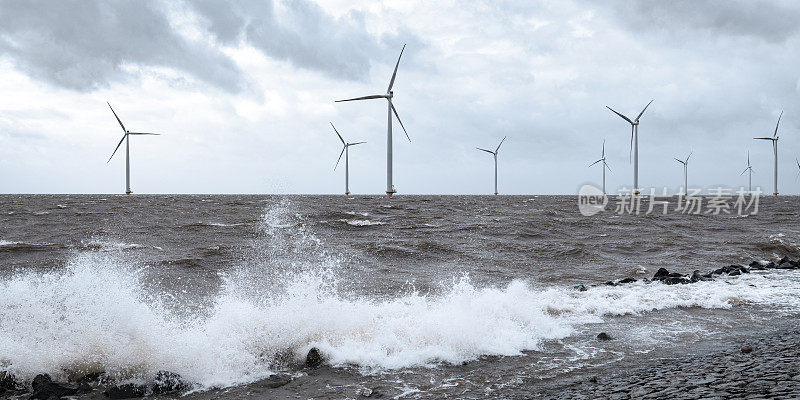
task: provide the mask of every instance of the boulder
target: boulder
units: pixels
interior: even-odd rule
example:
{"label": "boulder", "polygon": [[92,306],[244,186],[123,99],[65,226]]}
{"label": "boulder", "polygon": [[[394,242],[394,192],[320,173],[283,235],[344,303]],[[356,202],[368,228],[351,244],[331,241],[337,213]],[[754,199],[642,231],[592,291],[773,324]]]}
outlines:
{"label": "boulder", "polygon": [[124,399],[137,398],[144,397],[147,393],[147,388],[145,385],[141,385],[133,383],[123,384],[124,385],[113,386],[104,392],[105,395],[111,399]]}
{"label": "boulder", "polygon": [[185,382],[179,374],[166,371],[158,371],[155,376],[152,391],[153,394],[166,394],[180,392],[188,390],[191,386],[186,382]]}
{"label": "boulder", "polygon": [[277,388],[286,385],[292,381],[292,377],[286,374],[274,374],[269,377],[263,381],[266,386],[270,388]]}
{"label": "boulder", "polygon": [[681,284],[686,284],[691,282],[685,277],[681,276],[677,277],[670,276],[670,277],[663,278],[662,277],[661,282],[668,285]]}
{"label": "boulder", "polygon": [[628,277],[623,279],[618,282],[620,284],[632,283],[637,281],[637,279]]}
{"label": "boulder", "polygon": [[790,263],[790,259],[788,257],[784,256],[783,258],[779,260],[777,264],[780,265],[781,265],[785,264]]}
{"label": "boulder", "polygon": [[604,285],[609,286],[615,286],[618,284],[613,281],[608,281],[604,283]]}
{"label": "boulder", "polygon": [[695,270],[692,274],[689,279],[691,283],[702,281],[708,281],[714,279],[709,275],[711,274],[700,274],[699,270]]}
{"label": "boulder", "polygon": [[654,274],[653,279],[656,280],[660,280],[660,279],[668,277],[670,274],[668,270],[662,267],[662,268],[657,269],[659,270]]}
{"label": "boulder", "polygon": [[8,391],[15,391],[21,388],[17,384],[15,377],[12,373],[5,371],[0,371],[0,395]]}
{"label": "boulder", "polygon": [[748,354],[752,352],[753,350],[754,349],[750,346],[744,346],[740,349],[743,354]]}
{"label": "boulder", "polygon": [[47,400],[53,397],[58,398],[80,394],[87,393],[93,389],[86,384],[71,384],[51,381],[53,379],[47,374],[40,374],[33,379],[32,384],[33,393],[30,398],[33,399]]}
{"label": "boulder", "polygon": [[322,365],[325,361],[323,356],[316,347],[312,347],[307,354],[305,364],[306,368],[316,368]]}
{"label": "boulder", "polygon": [[584,292],[588,290],[585,285],[581,284],[580,284],[576,286],[575,285],[575,289],[581,292]]}
{"label": "boulder", "polygon": [[774,269],[778,266],[773,262],[770,262],[763,266],[767,269]]}
{"label": "boulder", "polygon": [[604,332],[602,332],[598,334],[596,338],[601,341],[607,341],[612,339],[612,337],[606,333]]}

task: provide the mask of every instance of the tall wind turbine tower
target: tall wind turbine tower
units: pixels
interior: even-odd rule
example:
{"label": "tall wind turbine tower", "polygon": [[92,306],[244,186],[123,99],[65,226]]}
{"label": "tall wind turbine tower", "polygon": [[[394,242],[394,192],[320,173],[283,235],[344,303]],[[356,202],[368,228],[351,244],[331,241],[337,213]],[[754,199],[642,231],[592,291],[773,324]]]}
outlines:
{"label": "tall wind turbine tower", "polygon": [[604,139],[603,143],[601,155],[601,158],[588,166],[590,167],[598,163],[602,162],[603,166],[602,177],[602,187],[603,193],[605,196],[606,192],[606,167],[610,172],[611,170],[607,163],[606,164],[606,159],[604,153],[604,147],[605,141]]}
{"label": "tall wind turbine tower", "polygon": [[407,137],[410,143],[410,138],[392,102],[393,94],[392,88],[394,83],[399,65],[405,46],[404,44],[392,75],[386,94],[380,95],[372,95],[342,100],[337,100],[334,102],[342,102],[385,98],[388,103],[387,143],[387,181],[386,194],[390,198],[396,191],[392,182],[392,170],[393,166],[392,155],[392,128],[393,122],[392,113],[396,117]]}
{"label": "tall wind turbine tower", "polygon": [[633,191],[635,196],[636,195],[640,194],[638,182],[638,130],[639,120],[645,111],[653,101],[652,99],[634,120],[633,120],[607,106],[607,108],[631,124],[632,131],[631,132],[631,152],[633,153],[634,175]]}
{"label": "tall wind turbine tower", "polygon": [[758,137],[753,139],[760,140],[767,140],[772,141],[774,153],[774,191],[773,195],[778,197],[778,148],[777,146],[779,138],[777,135],[779,125],[782,115],[783,111],[781,111],[776,126],[773,137]]}
{"label": "tall wind turbine tower", "polygon": [[494,195],[498,195],[497,171],[497,157],[499,149],[502,144],[506,138],[505,136],[498,145],[495,151],[488,150],[480,148],[476,148],[479,150],[492,154],[494,158]]}
{"label": "tall wind turbine tower", "polygon": [[753,170],[750,161],[750,155],[748,150],[748,159],[747,167],[740,175],[740,176],[749,171],[749,192],[752,192],[752,178]]}
{"label": "tall wind turbine tower", "polygon": [[130,187],[130,156],[129,135],[160,135],[156,133],[131,132],[125,128],[122,122],[108,102],[107,103],[122,129],[124,134],[111,156],[107,162],[110,162],[114,155],[121,145],[124,140],[126,143],[126,190],[125,194],[128,195],[132,194]]}
{"label": "tall wind turbine tower", "polygon": [[360,144],[367,143],[365,142],[346,143],[338,131],[335,127],[331,122],[332,127],[342,143],[344,147],[338,159],[334,170],[337,168],[343,154],[345,155],[345,195],[349,196],[350,193],[349,188],[349,147],[354,146]]}
{"label": "tall wind turbine tower", "polygon": [[683,164],[684,174],[685,183],[684,188],[685,193],[688,194],[688,161],[692,154],[692,152],[691,151],[688,157],[684,160],[679,160],[681,159],[673,158],[679,163]]}

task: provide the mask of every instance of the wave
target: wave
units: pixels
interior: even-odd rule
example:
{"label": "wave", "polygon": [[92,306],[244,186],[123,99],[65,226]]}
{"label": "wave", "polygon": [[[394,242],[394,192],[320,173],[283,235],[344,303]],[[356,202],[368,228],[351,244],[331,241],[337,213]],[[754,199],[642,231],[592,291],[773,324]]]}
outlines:
{"label": "wave", "polygon": [[145,246],[135,243],[126,243],[121,241],[95,238],[82,241],[81,246],[82,248],[86,249],[102,251],[115,251],[137,249],[144,248]]}

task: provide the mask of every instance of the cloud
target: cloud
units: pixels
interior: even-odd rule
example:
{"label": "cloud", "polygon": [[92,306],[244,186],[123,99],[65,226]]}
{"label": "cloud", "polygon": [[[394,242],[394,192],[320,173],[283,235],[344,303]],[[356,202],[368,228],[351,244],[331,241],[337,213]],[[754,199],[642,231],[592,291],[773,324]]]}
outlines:
{"label": "cloud", "polygon": [[163,67],[177,69],[205,82],[229,92],[239,92],[244,86],[242,73],[234,63],[220,51],[200,42],[192,41],[175,32],[164,10],[158,2],[146,1],[67,0],[54,2],[37,0],[23,2],[11,1],[0,1],[0,52],[29,76],[60,87],[80,91],[89,91],[108,86],[111,82],[127,80],[131,73],[127,66]]}
{"label": "cloud", "polygon": [[718,36],[750,37],[770,42],[782,42],[797,33],[799,27],[797,22],[800,18],[800,10],[796,5],[792,7],[779,2],[740,0],[678,0],[672,1],[650,0],[632,1],[617,1],[613,6],[621,21],[633,30],[660,30],[674,33],[703,32]]}
{"label": "cloud", "polygon": [[232,45],[242,41],[260,50],[266,55],[275,59],[289,61],[293,66],[325,73],[328,77],[351,80],[363,80],[368,76],[371,58],[388,44],[395,44],[394,35],[385,35],[380,39],[374,37],[367,32],[365,25],[365,12],[351,11],[338,18],[327,13],[316,3],[306,0],[289,0],[277,3],[267,0],[252,0],[224,2],[213,0],[188,1],[205,22],[206,30],[215,36],[221,43]]}

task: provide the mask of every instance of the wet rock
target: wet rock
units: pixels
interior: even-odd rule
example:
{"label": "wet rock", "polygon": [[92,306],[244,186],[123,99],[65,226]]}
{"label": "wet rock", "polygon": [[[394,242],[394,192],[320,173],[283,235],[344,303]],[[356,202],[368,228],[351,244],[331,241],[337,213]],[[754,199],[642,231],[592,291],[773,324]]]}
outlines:
{"label": "wet rock", "polygon": [[736,276],[741,275],[741,271],[737,269],[738,270],[733,270],[727,274],[730,276]]}
{"label": "wet rock", "polygon": [[784,256],[783,258],[779,260],[778,265],[781,265],[790,263],[790,259],[788,257]]}
{"label": "wet rock", "polygon": [[743,273],[747,273],[751,272],[745,267],[740,265],[730,265],[714,270],[711,274],[718,275],[725,274],[733,276],[740,275]]}
{"label": "wet rock", "polygon": [[381,391],[376,388],[372,389],[364,387],[364,388],[359,389],[357,393],[359,397],[364,398],[384,398],[385,394]]}
{"label": "wet rock", "polygon": [[671,277],[662,278],[660,281],[664,284],[670,285],[679,284],[685,284],[690,283],[689,279],[685,277],[681,276],[676,277],[670,276]]}
{"label": "wet rock", "polygon": [[767,269],[774,269],[778,266],[773,262],[770,262],[763,266]]}
{"label": "wet rock", "polygon": [[266,386],[270,388],[277,388],[286,385],[292,381],[292,377],[286,374],[274,374],[267,378],[263,381]]}
{"label": "wet rock", "polygon": [[322,365],[325,361],[322,355],[316,347],[312,347],[309,351],[306,357],[305,366],[308,368],[316,368]]}
{"label": "wet rock", "polygon": [[114,386],[105,391],[104,394],[111,399],[124,399],[137,398],[144,397],[147,392],[147,386],[131,383],[115,386]]}
{"label": "wet rock", "polygon": [[655,280],[665,278],[669,276],[670,275],[669,271],[665,268],[664,269],[663,267],[658,269],[658,271],[654,274],[653,279]]}
{"label": "wet rock", "polygon": [[160,371],[156,373],[152,389],[153,394],[164,394],[180,392],[188,390],[191,386],[186,382],[185,382],[179,374],[167,371]]}
{"label": "wet rock", "polygon": [[740,349],[743,354],[748,354],[752,352],[753,350],[754,349],[750,346],[744,346]]}
{"label": "wet rock", "polygon": [[586,286],[582,284],[578,284],[580,285],[575,286],[575,289],[581,292],[584,292],[588,290]]}
{"label": "wet rock", "polygon": [[14,375],[6,371],[0,371],[0,395],[8,391],[15,391],[21,388],[19,386],[17,383]]}
{"label": "wet rock", "polygon": [[705,277],[704,275],[700,274],[699,270],[694,270],[690,277],[690,282],[694,283],[697,282],[701,281],[712,280],[710,279]]}
{"label": "wet rock", "polygon": [[78,383],[88,383],[99,382],[106,372],[102,371],[98,371],[96,372],[88,373],[77,380]]}
{"label": "wet rock", "polygon": [[612,281],[608,281],[604,283],[604,285],[609,286],[614,286],[618,285],[614,282]]}
{"label": "wet rock", "polygon": [[618,282],[620,284],[632,283],[637,281],[637,279],[628,277],[623,279]]}
{"label": "wet rock", "polygon": [[92,389],[85,384],[81,385],[56,382],[52,381],[52,378],[47,374],[40,374],[33,379],[32,384],[33,393],[30,398],[33,399],[37,399],[46,400],[54,397],[59,398],[67,396],[72,396],[78,394],[86,393]]}
{"label": "wet rock", "polygon": [[604,332],[602,332],[597,335],[597,340],[604,341],[612,340],[612,337],[606,333]]}
{"label": "wet rock", "polygon": [[759,262],[758,261],[754,261],[749,264],[749,268],[751,271],[762,270],[766,270],[766,267]]}

